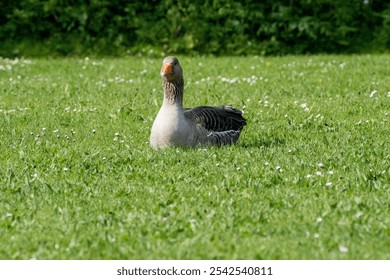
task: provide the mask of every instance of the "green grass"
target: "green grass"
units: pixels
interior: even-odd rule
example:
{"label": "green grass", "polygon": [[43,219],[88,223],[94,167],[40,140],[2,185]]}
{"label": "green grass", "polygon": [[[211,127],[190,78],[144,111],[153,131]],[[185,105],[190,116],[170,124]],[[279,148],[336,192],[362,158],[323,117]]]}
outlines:
{"label": "green grass", "polygon": [[250,57],[198,58],[180,57],[186,81],[185,106],[230,104],[244,109],[248,124],[236,146],[204,149],[176,148],[154,151],[148,145],[150,129],[162,100],[162,88],[159,75],[162,59],[131,57],[120,59],[40,59],[0,60],[0,259],[335,259],[390,259],[390,143],[390,93],[389,55],[368,56],[291,56],[276,58]]}

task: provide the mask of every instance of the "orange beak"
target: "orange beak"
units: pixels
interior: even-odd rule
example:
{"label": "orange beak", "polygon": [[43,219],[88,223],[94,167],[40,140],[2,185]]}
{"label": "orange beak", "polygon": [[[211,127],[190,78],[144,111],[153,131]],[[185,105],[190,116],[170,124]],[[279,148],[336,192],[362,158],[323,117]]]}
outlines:
{"label": "orange beak", "polygon": [[162,69],[163,70],[161,70],[163,74],[173,74],[173,69],[172,64],[170,64],[166,63],[168,64],[163,64]]}

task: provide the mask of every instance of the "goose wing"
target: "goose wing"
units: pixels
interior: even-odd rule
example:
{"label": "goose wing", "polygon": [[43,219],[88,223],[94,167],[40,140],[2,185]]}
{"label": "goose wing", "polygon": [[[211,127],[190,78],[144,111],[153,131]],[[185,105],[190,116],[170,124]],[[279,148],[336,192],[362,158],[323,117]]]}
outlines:
{"label": "goose wing", "polygon": [[210,132],[240,131],[246,124],[246,120],[242,117],[243,112],[230,106],[210,107],[212,106],[199,106],[201,107],[189,108],[184,108],[184,115],[190,119],[194,119],[196,123],[200,125]]}

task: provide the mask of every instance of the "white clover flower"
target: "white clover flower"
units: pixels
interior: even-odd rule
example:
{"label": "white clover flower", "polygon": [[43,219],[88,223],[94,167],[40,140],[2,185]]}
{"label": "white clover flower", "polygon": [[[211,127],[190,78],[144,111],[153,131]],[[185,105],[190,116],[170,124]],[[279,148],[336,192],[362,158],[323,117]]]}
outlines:
{"label": "white clover flower", "polygon": [[347,253],[348,252],[348,248],[346,246],[340,245],[339,247],[339,251],[342,253]]}
{"label": "white clover flower", "polygon": [[323,218],[321,217],[317,217],[316,220],[317,223],[321,223],[323,220]]}
{"label": "white clover flower", "polygon": [[68,170],[68,168],[64,167],[63,170],[65,172],[69,171]]}
{"label": "white clover flower", "polygon": [[360,211],[356,213],[355,216],[357,218],[361,218],[359,217],[363,216],[363,212]]}
{"label": "white clover flower", "polygon": [[374,97],[374,96],[377,92],[377,90],[373,90],[370,94],[369,98],[370,96],[370,98]]}
{"label": "white clover flower", "polygon": [[320,171],[316,171],[316,175],[319,176],[323,175],[322,174],[322,172]]}
{"label": "white clover flower", "polygon": [[308,174],[304,177],[306,178],[310,178],[314,175],[311,174]]}
{"label": "white clover flower", "polygon": [[332,184],[332,182],[328,182],[330,181],[326,182],[325,186],[328,187],[330,187]]}
{"label": "white clover flower", "polygon": [[308,112],[310,110],[307,105],[308,104],[304,103],[299,106],[303,109],[304,109],[304,111]]}
{"label": "white clover flower", "polygon": [[325,165],[322,163],[318,163],[317,166],[321,168],[323,168]]}
{"label": "white clover flower", "polygon": [[329,175],[333,175],[334,173],[334,171],[333,170],[329,170],[328,173]]}

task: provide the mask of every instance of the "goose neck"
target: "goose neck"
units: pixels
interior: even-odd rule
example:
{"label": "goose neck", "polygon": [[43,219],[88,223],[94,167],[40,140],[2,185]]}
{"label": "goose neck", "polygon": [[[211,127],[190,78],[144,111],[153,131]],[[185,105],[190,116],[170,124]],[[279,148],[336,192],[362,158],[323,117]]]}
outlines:
{"label": "goose neck", "polygon": [[183,101],[184,81],[183,80],[172,82],[169,81],[164,79],[163,81],[164,93],[164,102],[168,104],[178,104],[182,107]]}

